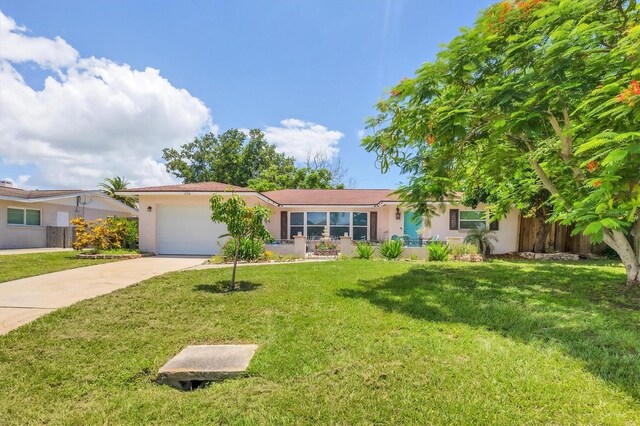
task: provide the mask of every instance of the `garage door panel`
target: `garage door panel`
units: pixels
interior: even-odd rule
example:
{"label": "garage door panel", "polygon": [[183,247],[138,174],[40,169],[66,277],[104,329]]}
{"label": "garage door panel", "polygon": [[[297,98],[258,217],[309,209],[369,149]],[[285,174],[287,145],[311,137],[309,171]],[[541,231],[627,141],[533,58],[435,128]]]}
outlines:
{"label": "garage door panel", "polygon": [[215,223],[210,220],[211,213],[208,206],[158,206],[158,254],[208,255],[219,253],[218,237],[226,233],[226,226],[221,223]]}

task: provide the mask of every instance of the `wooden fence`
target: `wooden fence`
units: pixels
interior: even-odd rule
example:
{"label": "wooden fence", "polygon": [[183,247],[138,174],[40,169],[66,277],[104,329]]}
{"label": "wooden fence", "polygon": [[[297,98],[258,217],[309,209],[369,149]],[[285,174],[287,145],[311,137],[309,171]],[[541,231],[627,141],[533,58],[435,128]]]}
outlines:
{"label": "wooden fence", "polygon": [[66,227],[46,226],[46,247],[67,248],[71,248],[74,237],[73,227]]}
{"label": "wooden fence", "polygon": [[[571,234],[573,227],[552,223],[545,242],[545,252],[567,252],[584,254],[601,252],[603,248],[602,244],[591,245],[590,238],[581,234],[573,236]],[[528,218],[520,217],[519,242],[519,251],[524,252],[528,252],[533,251],[536,235],[541,225],[540,221],[533,218]]]}

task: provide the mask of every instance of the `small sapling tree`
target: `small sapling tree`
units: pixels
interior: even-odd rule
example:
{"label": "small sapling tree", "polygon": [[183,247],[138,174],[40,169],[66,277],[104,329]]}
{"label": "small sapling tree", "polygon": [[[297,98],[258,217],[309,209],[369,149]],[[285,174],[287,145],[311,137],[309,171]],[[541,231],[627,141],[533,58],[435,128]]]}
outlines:
{"label": "small sapling tree", "polygon": [[232,291],[235,289],[235,278],[240,244],[242,239],[249,239],[265,241],[271,237],[264,224],[269,221],[270,210],[261,206],[248,207],[243,199],[234,192],[229,199],[225,201],[221,195],[215,195],[211,197],[210,202],[212,214],[211,217],[212,221],[224,223],[227,225],[228,233],[220,236],[219,238],[228,236],[232,238],[235,247],[232,274],[229,290]]}

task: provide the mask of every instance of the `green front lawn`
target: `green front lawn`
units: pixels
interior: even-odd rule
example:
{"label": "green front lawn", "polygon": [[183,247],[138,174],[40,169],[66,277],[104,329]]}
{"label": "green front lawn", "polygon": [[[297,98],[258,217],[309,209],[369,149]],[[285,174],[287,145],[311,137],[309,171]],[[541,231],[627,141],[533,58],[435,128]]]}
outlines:
{"label": "green front lawn", "polygon": [[[351,261],[246,267],[238,270],[245,290],[226,295],[217,291],[230,274],[229,268],[170,273],[116,292],[63,309],[0,338],[0,416],[5,424],[208,424],[231,423],[256,424],[372,424],[640,424],[640,293],[620,294],[625,275],[621,266],[592,262],[569,264],[516,261],[493,261],[482,264]],[[158,368],[188,344],[259,343],[248,377],[228,381],[186,393],[153,383]]]}
{"label": "green front lawn", "polygon": [[101,260],[103,259],[76,259],[76,252],[72,251],[65,251],[63,252],[33,253],[29,254],[9,255],[0,255],[0,283],[13,280],[64,270],[114,261],[116,259]]}

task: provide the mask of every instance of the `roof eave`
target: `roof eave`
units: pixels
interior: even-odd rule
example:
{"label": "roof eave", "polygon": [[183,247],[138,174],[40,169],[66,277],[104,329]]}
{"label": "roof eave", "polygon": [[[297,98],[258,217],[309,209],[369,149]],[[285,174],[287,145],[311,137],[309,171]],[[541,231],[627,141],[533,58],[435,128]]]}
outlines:
{"label": "roof eave", "polygon": [[258,192],[254,191],[149,191],[129,192],[119,191],[115,193],[117,195],[130,197],[151,196],[196,196],[200,195],[204,196],[223,195],[230,195],[234,193],[244,195],[253,196],[265,202],[274,206],[280,206],[278,203]]}
{"label": "roof eave", "polygon": [[71,193],[69,194],[46,197],[31,198],[15,197],[0,195],[0,200],[14,201],[18,202],[29,203],[36,203],[41,202],[52,201],[60,199],[73,198],[78,196],[89,195],[94,195],[100,192],[96,191],[82,191],[84,192]]}

